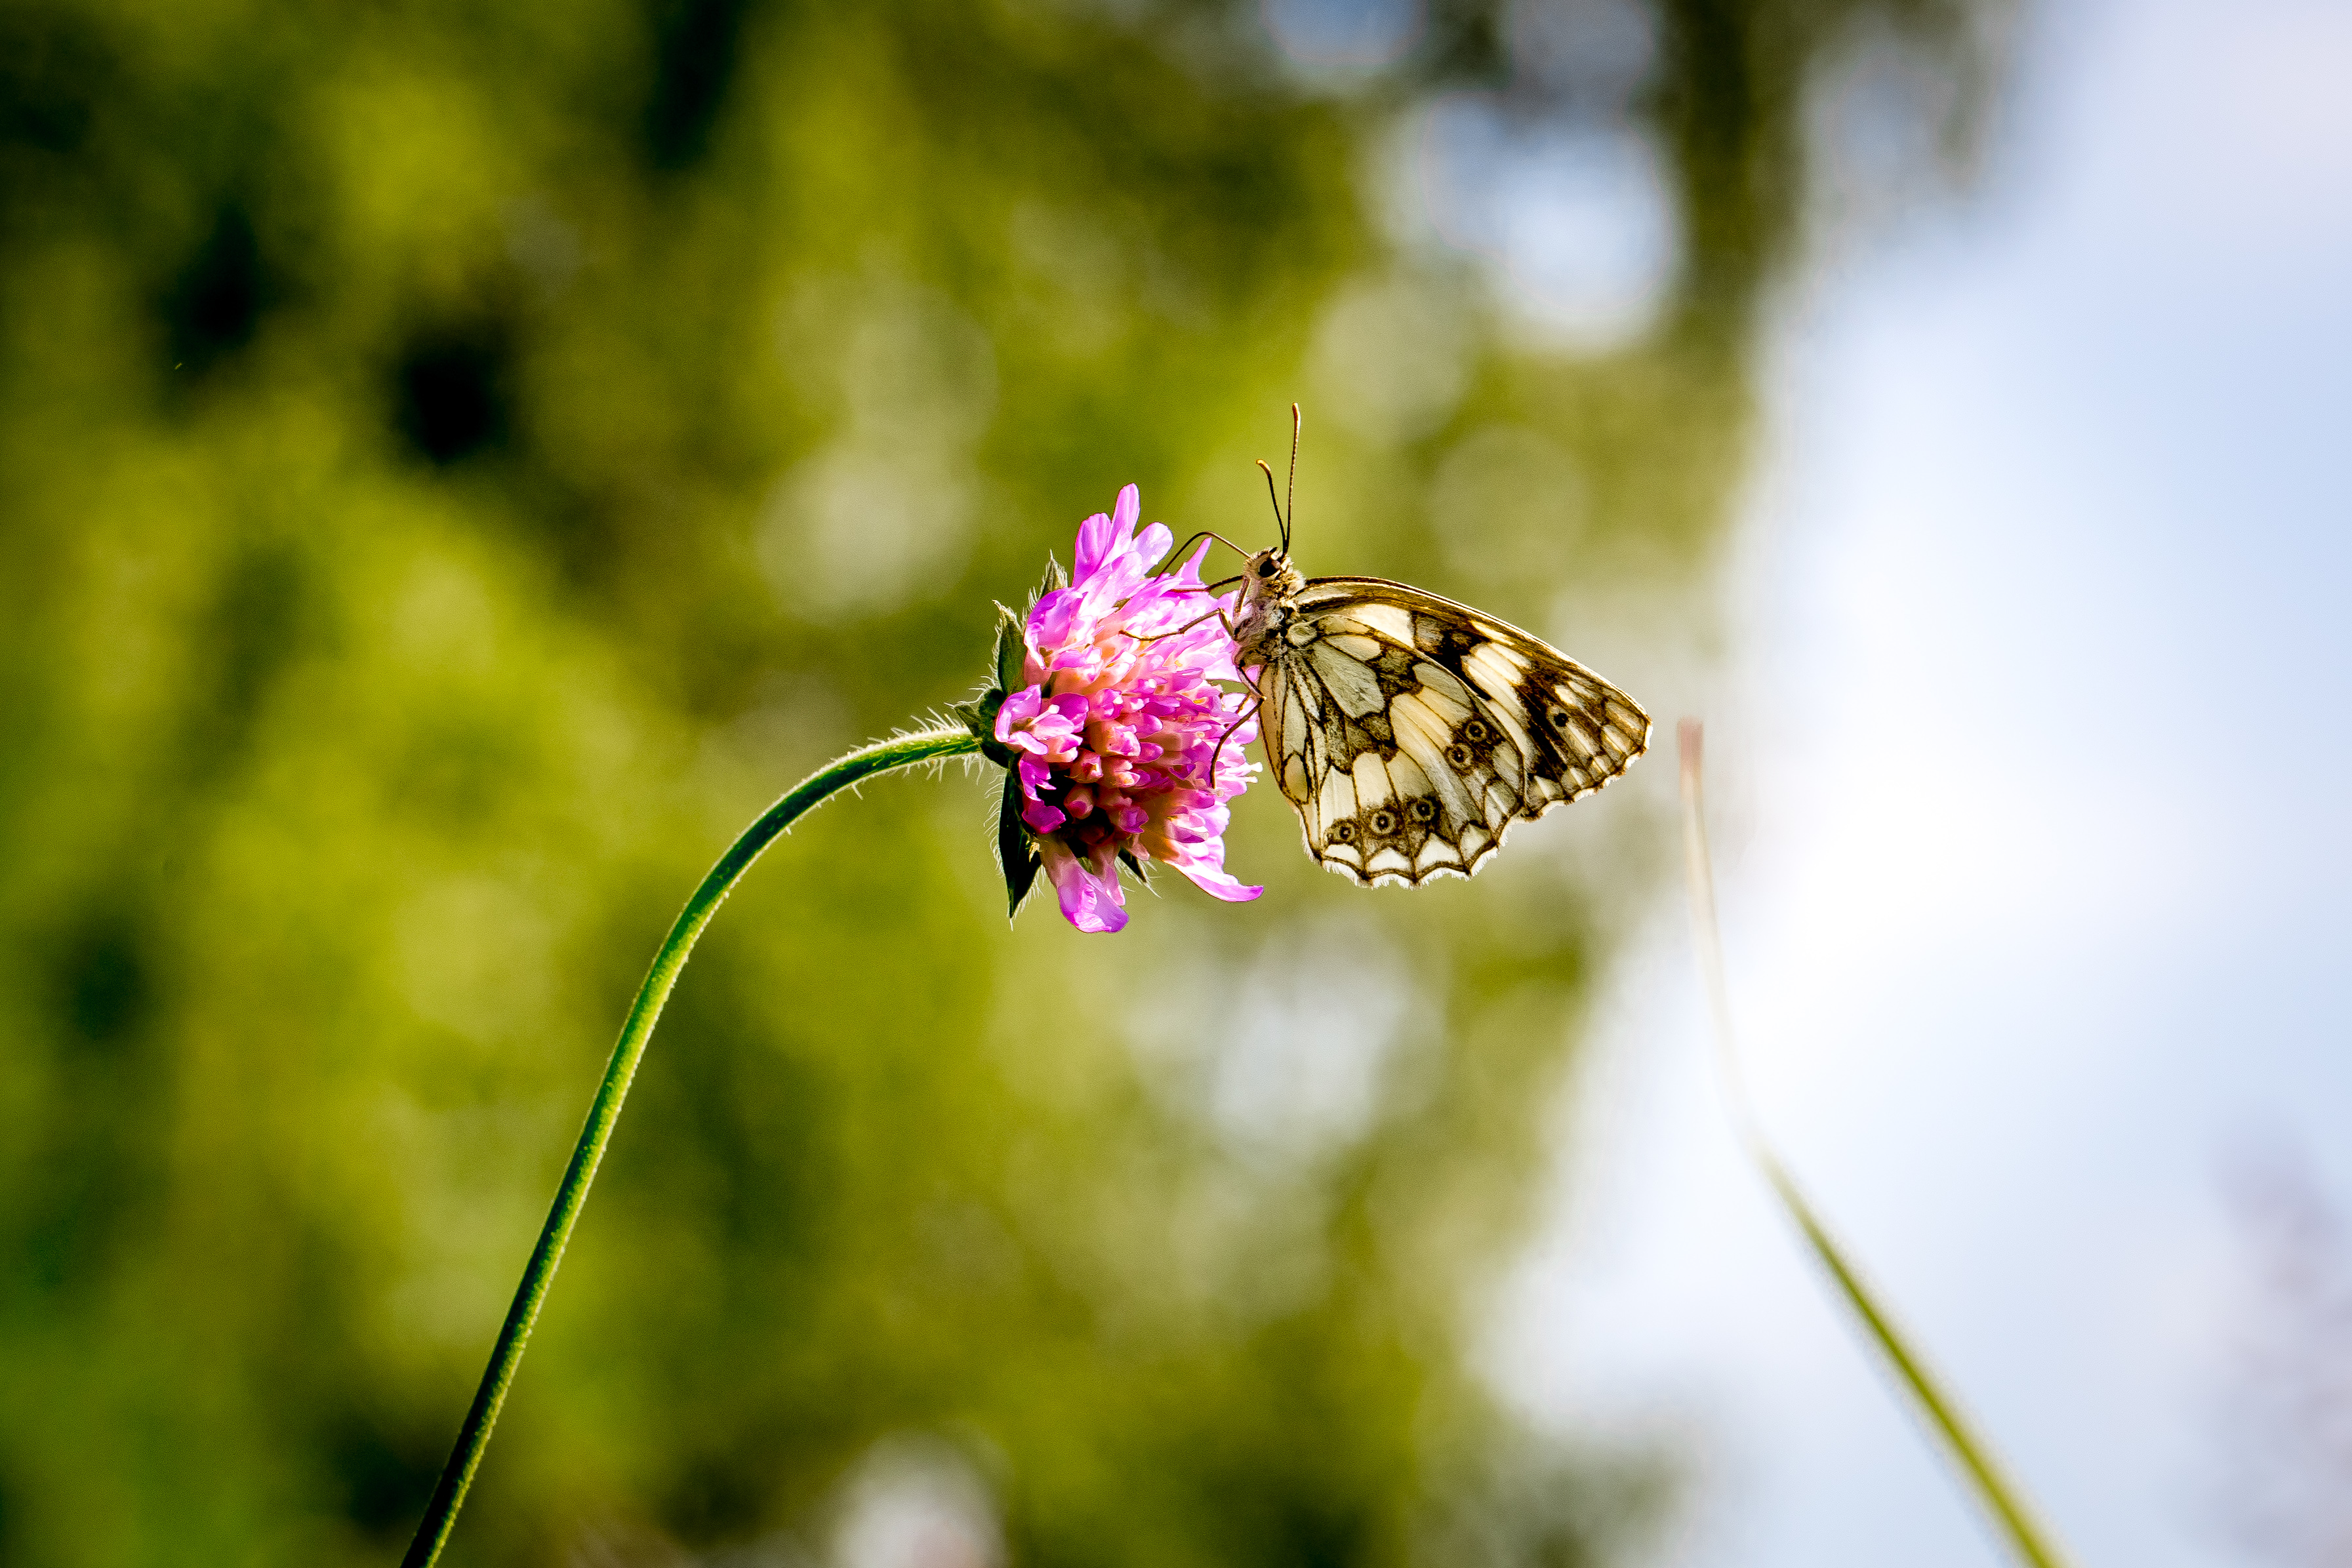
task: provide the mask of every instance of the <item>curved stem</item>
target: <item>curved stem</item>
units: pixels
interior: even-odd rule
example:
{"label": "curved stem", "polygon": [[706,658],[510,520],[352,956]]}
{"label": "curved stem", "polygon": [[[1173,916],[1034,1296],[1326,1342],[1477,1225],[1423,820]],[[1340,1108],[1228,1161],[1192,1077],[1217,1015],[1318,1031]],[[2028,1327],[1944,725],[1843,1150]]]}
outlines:
{"label": "curved stem", "polygon": [[2011,1552],[2028,1568],[2065,1568],[2054,1538],[2040,1521],[2019,1484],[2007,1473],[1988,1439],[1980,1434],[1842,1249],[1767,1137],[1740,1069],[1736,1044],[1705,824],[1701,725],[1685,717],[1679,730],[1685,870],[1699,958],[1713,1021],[1718,1071],[1738,1137],[1801,1233],[1815,1257],[1973,1484]]}
{"label": "curved stem", "polygon": [[402,1567],[428,1568],[440,1554],[476,1470],[650,1035],[695,943],[732,887],[773,839],[803,814],[837,791],[881,772],[980,750],[980,742],[969,730],[941,728],[881,741],[842,757],[795,786],[751,825],[711,869],[678,915],[636,996],[455,1445]]}

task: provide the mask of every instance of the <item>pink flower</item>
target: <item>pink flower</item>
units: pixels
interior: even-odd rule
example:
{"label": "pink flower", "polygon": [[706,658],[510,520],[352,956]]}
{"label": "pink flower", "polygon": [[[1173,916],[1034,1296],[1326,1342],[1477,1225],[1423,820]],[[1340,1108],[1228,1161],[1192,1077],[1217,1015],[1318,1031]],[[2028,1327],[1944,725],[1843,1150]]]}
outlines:
{"label": "pink flower", "polygon": [[1127,922],[1118,867],[1121,855],[1169,863],[1218,899],[1244,902],[1261,894],[1224,872],[1222,836],[1228,821],[1226,801],[1244,791],[1255,772],[1245,749],[1256,735],[1252,698],[1215,683],[1238,683],[1234,643],[1214,611],[1234,609],[1233,599],[1211,599],[1198,574],[1208,543],[1173,572],[1153,575],[1152,567],[1171,549],[1171,532],[1157,522],[1136,536],[1140,495],[1132,485],[1121,489],[1113,514],[1090,517],[1079,529],[1072,583],[1040,597],[1026,618],[1021,685],[1009,691],[994,719],[994,737],[1016,755],[1021,814],[1067,919],[1082,932],[1116,932]]}

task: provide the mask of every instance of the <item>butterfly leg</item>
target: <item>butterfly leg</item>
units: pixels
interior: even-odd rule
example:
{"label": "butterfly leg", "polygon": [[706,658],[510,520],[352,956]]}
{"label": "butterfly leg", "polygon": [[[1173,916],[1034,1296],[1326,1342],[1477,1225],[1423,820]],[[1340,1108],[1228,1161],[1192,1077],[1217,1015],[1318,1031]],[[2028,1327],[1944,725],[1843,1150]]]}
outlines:
{"label": "butterfly leg", "polygon": [[1210,787],[1213,792],[1217,768],[1223,745],[1244,725],[1262,715],[1264,699],[1255,682],[1244,672],[1241,676],[1244,684],[1249,685],[1255,699],[1246,712],[1241,715],[1221,737],[1216,748],[1213,753],[1211,767],[1209,772]]}
{"label": "butterfly leg", "polygon": [[[1223,619],[1225,612],[1221,609],[1211,612],[1184,625],[1164,633],[1145,635],[1129,632],[1123,633],[1139,642],[1156,641],[1181,635],[1212,619]],[[1229,634],[1234,631],[1228,620],[1224,623]]]}

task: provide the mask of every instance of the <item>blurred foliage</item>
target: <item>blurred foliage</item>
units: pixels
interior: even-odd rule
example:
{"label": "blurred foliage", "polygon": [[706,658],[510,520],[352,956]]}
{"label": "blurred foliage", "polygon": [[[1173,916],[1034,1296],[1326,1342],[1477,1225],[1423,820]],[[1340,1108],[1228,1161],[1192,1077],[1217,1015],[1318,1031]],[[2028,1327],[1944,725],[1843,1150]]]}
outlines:
{"label": "blurred foliage", "polygon": [[[1277,455],[1293,396],[1308,403],[1298,549],[1308,570],[1408,577],[1545,630],[1639,691],[1648,644],[1611,605],[1656,606],[1689,639],[1750,441],[1758,320],[1803,225],[1809,108],[1853,37],[1895,37],[1937,81],[1975,70],[1973,13],[1929,0],[1439,3],[1399,60],[1339,79],[1285,62],[1257,9],[1044,0],[799,7],[727,0],[294,6],[221,1],[21,0],[0,12],[0,1560],[54,1564],[389,1562],[428,1492],[630,992],[678,901],[744,821],[824,755],[971,689],[993,613],[1128,479],[1171,524],[1267,537],[1251,455]],[[865,1454],[910,1433],[962,1456],[1022,1563],[1574,1563],[1602,1560],[1663,1495],[1656,1457],[1598,1452],[1524,1428],[1469,1365],[1481,1294],[1525,1228],[1578,1018],[1615,915],[1647,889],[1660,811],[1634,787],[1528,831],[1479,883],[1381,896],[1311,873],[1270,790],[1241,802],[1230,864],[1270,891],[1239,909],[1173,887],[1119,939],[1079,937],[1038,908],[1008,934],[991,882],[988,786],[954,776],[880,783],[781,844],[714,927],[664,1025],[455,1542],[457,1563],[817,1550]],[[1480,261],[1404,217],[1414,128],[1436,101],[1479,103],[1504,126],[1607,120],[1656,147],[1678,257],[1643,329],[1604,349],[1547,349]],[[1630,26],[1645,53],[1598,99],[1577,51]]]}

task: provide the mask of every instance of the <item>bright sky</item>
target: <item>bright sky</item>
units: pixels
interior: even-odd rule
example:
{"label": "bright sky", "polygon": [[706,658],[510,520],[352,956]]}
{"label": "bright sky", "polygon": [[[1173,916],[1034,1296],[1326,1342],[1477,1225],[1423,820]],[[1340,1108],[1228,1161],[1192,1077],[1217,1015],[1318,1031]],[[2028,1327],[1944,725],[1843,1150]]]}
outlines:
{"label": "bright sky", "polygon": [[[2249,1266],[2221,1184],[2231,1155],[2251,1145],[2294,1146],[2336,1200],[2352,1203],[2352,924],[2347,690],[2352,690],[2352,5],[2323,0],[2045,4],[2032,18],[1985,188],[1965,206],[1848,256],[1789,312],[1777,364],[1775,455],[1753,506],[1736,587],[1732,690],[1681,696],[1707,710],[1735,1001],[1768,1122],[1815,1197],[2032,1491],[2081,1568],[2190,1568],[2247,1560],[2217,1521],[2232,1432],[2216,1418]],[[1662,911],[1606,1007],[1604,1048],[1573,1115],[1581,1163],[1562,1174],[1559,1218],[1497,1305],[1496,1379],[1549,1419],[1688,1437],[1700,1459],[1698,1504],[1666,1558],[1680,1568],[1981,1568],[2003,1559],[1730,1145],[1707,1074],[1697,993],[1680,907]]]}

